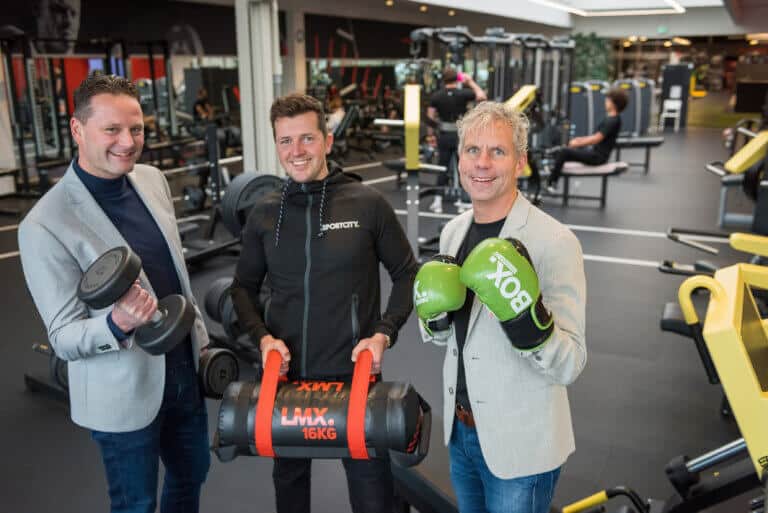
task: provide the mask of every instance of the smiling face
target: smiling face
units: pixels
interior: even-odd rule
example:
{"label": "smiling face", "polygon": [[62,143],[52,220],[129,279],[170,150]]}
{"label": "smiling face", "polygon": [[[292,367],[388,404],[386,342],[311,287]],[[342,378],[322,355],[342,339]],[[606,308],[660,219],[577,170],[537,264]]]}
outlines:
{"label": "smiling face", "polygon": [[516,155],[513,143],[513,130],[507,125],[499,120],[486,125],[482,125],[466,131],[460,151],[459,169],[461,184],[472,200],[476,221],[489,222],[501,219],[508,213],[517,195],[517,180],[526,164],[526,155]]}
{"label": "smiling face", "polygon": [[137,100],[129,95],[104,93],[93,96],[90,100],[89,115],[83,120],[73,117],[70,123],[72,134],[78,146],[78,163],[84,170],[97,177],[111,179],[117,178],[131,172],[142,151],[144,140],[143,118],[141,108]]}
{"label": "smiling face", "polygon": [[332,147],[333,137],[330,133],[324,136],[319,126],[317,112],[306,112],[292,117],[279,117],[274,122],[275,140],[279,159],[282,166],[291,179],[299,183],[303,183],[325,179],[328,174],[326,158]]}

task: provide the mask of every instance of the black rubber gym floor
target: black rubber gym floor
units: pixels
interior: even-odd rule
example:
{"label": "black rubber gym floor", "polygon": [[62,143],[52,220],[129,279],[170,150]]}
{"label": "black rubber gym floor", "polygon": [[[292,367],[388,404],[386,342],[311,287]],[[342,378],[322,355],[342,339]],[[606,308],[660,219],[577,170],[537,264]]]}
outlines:
{"label": "black rubber gym floor", "polygon": [[[554,501],[560,506],[612,485],[635,487],[642,497],[667,498],[673,491],[664,474],[664,465],[677,454],[696,456],[739,437],[735,422],[719,417],[720,389],[709,385],[691,341],[658,330],[663,303],[673,300],[682,278],[658,273],[653,264],[667,258],[685,261],[706,258],[722,265],[748,259],[726,248],[714,258],[665,240],[663,233],[670,226],[715,230],[720,180],[703,170],[705,162],[726,157],[716,129],[690,128],[687,133],[666,134],[666,143],[652,152],[650,174],[635,169],[610,180],[607,208],[600,210],[595,202],[574,201],[572,207],[559,207],[556,200],[546,200],[543,209],[573,228],[583,246],[588,287],[587,324],[588,365],[569,391],[577,448],[565,466]],[[45,342],[45,332],[28,294],[20,268],[13,218],[0,217],[0,272],[6,293],[0,297],[0,330],[3,334],[4,357],[0,361],[0,433],[4,442],[0,482],[1,510],[11,512],[92,512],[109,510],[101,458],[87,431],[73,425],[63,404],[25,390],[23,373],[46,375],[47,358],[30,350],[32,342]],[[441,391],[442,349],[420,343],[413,315],[402,330],[397,348],[386,355],[385,379],[410,381],[432,405],[435,412],[431,454],[426,461],[427,473],[447,488],[447,462],[442,444]],[[270,460],[242,457],[224,465],[214,459],[202,499],[202,511],[263,513],[274,511]],[[349,512],[346,485],[340,463],[333,461],[315,462],[312,504],[315,512]],[[374,184],[399,209],[404,209],[404,193],[396,189],[392,173],[380,166],[357,167],[366,161],[349,157],[347,164],[367,180],[384,179]],[[224,255],[197,268],[192,283],[200,301],[212,280],[230,274],[236,259]],[[433,235],[442,219],[421,216],[421,235]],[[580,179],[576,193],[598,191],[596,179]],[[746,510],[746,497],[719,507],[711,511]],[[218,409],[216,401],[209,401],[209,422],[213,430]],[[626,151],[623,159],[642,159],[642,151]],[[380,158],[393,158],[399,149],[392,149]],[[750,206],[734,197],[742,210]],[[0,207],[11,207],[13,202],[2,200]],[[384,294],[390,288],[385,277]],[[605,228],[624,230],[610,233]]]}

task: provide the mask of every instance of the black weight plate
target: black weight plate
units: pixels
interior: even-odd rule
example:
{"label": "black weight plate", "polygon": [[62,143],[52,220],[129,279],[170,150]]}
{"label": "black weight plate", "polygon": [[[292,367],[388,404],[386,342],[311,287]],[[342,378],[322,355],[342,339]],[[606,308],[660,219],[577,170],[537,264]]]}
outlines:
{"label": "black weight plate", "polygon": [[88,268],[81,279],[78,289],[78,298],[93,308],[98,309],[105,308],[114,303],[125,294],[140,274],[142,263],[140,258],[127,247],[118,247],[109,250],[93,262]]}
{"label": "black weight plate", "polygon": [[229,384],[239,379],[239,365],[235,354],[230,350],[219,348],[213,348],[208,350],[201,356],[200,365],[200,375],[205,396],[216,399],[221,399],[225,390]]}
{"label": "black weight plate", "polygon": [[226,334],[231,340],[236,341],[240,336],[242,334],[238,320],[238,317],[236,312],[230,295],[227,295],[221,306],[221,324]]}
{"label": "black weight plate", "polygon": [[189,334],[195,319],[195,312],[193,306],[182,295],[174,294],[165,297],[158,302],[158,311],[163,314],[161,319],[157,322],[150,321],[137,329],[135,335],[136,343],[146,351],[153,355],[165,354],[171,350]]}
{"label": "black weight plate", "polygon": [[188,210],[197,211],[204,209],[206,198],[205,191],[199,187],[193,186],[185,186],[182,193],[183,195],[185,205]]}
{"label": "black weight plate", "polygon": [[223,277],[213,281],[205,295],[204,304],[207,315],[216,322],[221,323],[222,319],[221,315],[223,303],[229,296],[229,289],[232,283],[232,278],[228,277]]}
{"label": "black weight plate", "polygon": [[240,237],[241,232],[250,211],[265,195],[281,189],[284,183],[282,179],[274,175],[258,174],[249,172],[240,174],[231,181],[226,190],[221,203],[222,222],[229,232],[235,237]]}

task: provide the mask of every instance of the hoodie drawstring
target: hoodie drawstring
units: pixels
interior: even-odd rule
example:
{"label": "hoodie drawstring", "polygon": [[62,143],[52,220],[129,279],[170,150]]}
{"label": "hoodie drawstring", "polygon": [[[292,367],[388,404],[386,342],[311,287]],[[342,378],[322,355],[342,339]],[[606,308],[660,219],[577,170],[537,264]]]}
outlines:
{"label": "hoodie drawstring", "polygon": [[287,190],[291,182],[291,179],[286,179],[282,189],[278,221],[277,220],[275,239],[275,247],[277,248],[279,244],[280,232],[280,228],[283,220],[284,214],[284,208]]}
{"label": "hoodie drawstring", "polygon": [[[279,213],[275,231],[275,247],[279,247],[280,229],[285,216],[285,204],[287,192],[292,180],[288,179],[284,184],[281,193],[281,197]],[[324,215],[327,187],[327,178],[323,180],[323,181],[319,211],[319,226],[320,230],[316,237],[320,238],[324,237],[325,233],[322,228]]]}
{"label": "hoodie drawstring", "polygon": [[319,226],[320,230],[318,234],[318,238],[322,238],[325,234],[323,230],[323,220],[325,200],[326,196],[327,178],[323,182],[323,186],[322,188],[320,205],[319,210]]}

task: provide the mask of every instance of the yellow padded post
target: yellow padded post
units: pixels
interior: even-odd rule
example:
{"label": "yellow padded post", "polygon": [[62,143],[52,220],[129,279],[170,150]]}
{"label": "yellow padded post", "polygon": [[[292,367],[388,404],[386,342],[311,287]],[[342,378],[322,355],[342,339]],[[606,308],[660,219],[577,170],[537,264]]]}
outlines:
{"label": "yellow padded post", "polygon": [[524,85],[510,98],[505,103],[505,105],[514,109],[520,112],[524,112],[534,101],[536,97],[537,86],[533,85]]}
{"label": "yellow padded post", "polygon": [[405,86],[404,109],[405,139],[405,167],[407,171],[418,171],[419,167],[419,140],[420,118],[420,86],[415,84],[409,84]]}
{"label": "yellow padded post", "polygon": [[577,513],[594,507],[607,502],[608,498],[606,491],[604,490],[600,492],[576,502],[566,506],[562,509],[562,513]]}
{"label": "yellow padded post", "polygon": [[746,172],[751,167],[765,158],[768,147],[768,130],[764,130],[760,132],[730,158],[723,166],[728,172],[737,174]]}
{"label": "yellow padded post", "polygon": [[745,233],[732,233],[729,238],[730,245],[733,249],[747,253],[762,256],[768,256],[768,237]]}

